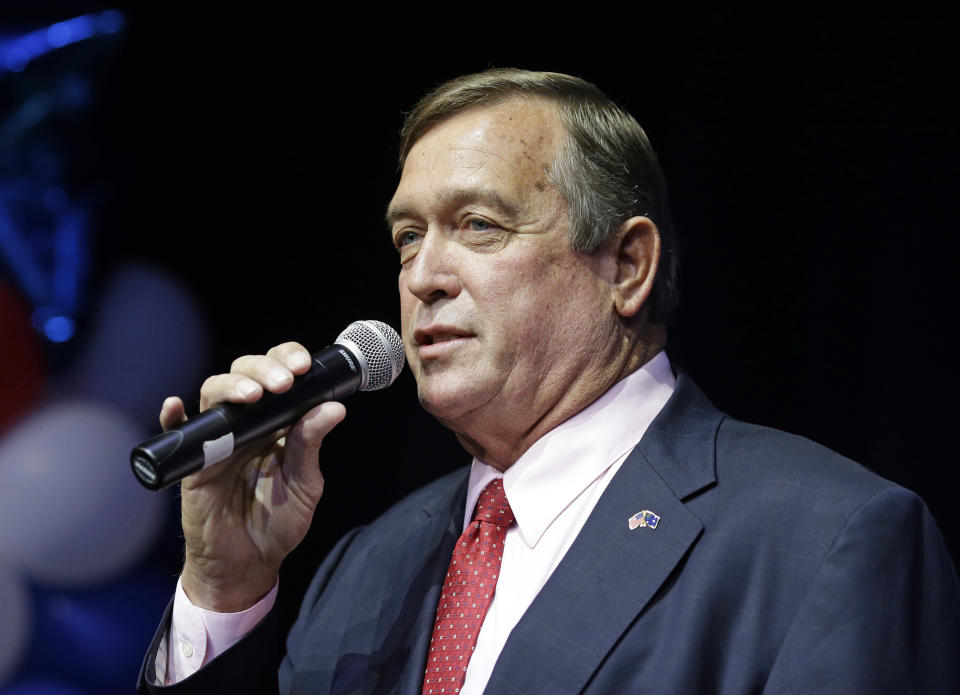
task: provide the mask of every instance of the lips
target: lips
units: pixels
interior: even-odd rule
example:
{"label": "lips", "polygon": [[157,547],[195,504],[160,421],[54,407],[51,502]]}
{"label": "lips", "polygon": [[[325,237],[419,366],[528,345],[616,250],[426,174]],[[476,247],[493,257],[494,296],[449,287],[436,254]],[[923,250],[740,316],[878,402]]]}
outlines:
{"label": "lips", "polygon": [[464,336],[459,334],[445,333],[438,334],[426,335],[421,340],[417,342],[421,345],[430,345],[450,341]]}
{"label": "lips", "polygon": [[429,327],[415,330],[413,338],[423,357],[435,354],[439,355],[447,348],[452,348],[460,341],[474,336],[474,334],[464,330],[448,326],[427,326]]}

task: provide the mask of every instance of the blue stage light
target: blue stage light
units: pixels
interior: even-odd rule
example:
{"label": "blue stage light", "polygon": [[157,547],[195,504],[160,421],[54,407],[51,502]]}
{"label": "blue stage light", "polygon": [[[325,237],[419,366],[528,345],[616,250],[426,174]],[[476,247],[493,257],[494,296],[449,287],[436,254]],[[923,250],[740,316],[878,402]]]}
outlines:
{"label": "blue stage light", "polygon": [[4,66],[11,71],[16,72],[21,72],[29,62],[32,56],[20,46],[13,46],[7,49],[3,62],[0,67]]}
{"label": "blue stage light", "polygon": [[0,38],[0,75],[7,71],[20,72],[33,60],[53,50],[94,37],[98,34],[115,34],[123,28],[126,19],[119,10],[106,10],[102,12],[87,14],[52,24],[48,27],[10,38]]}
{"label": "blue stage light", "polygon": [[46,321],[43,327],[43,331],[48,340],[54,343],[61,343],[66,341],[73,337],[75,329],[74,323],[72,319],[66,316],[58,315],[51,318]]}
{"label": "blue stage light", "polygon": [[51,46],[57,48],[92,37],[95,33],[97,28],[92,15],[82,15],[75,18],[59,22],[50,26],[47,31],[47,39]]}
{"label": "blue stage light", "polygon": [[113,34],[122,30],[125,24],[125,19],[123,13],[117,10],[106,10],[100,13],[98,19],[98,26],[100,31],[104,33]]}

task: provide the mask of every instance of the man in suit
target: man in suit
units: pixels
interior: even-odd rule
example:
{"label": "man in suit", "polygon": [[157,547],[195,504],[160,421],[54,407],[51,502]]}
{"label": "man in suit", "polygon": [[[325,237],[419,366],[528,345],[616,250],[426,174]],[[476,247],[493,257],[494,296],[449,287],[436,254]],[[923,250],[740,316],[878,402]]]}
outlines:
{"label": "man in suit", "polygon": [[[327,403],[310,412],[288,432],[184,480],[181,491],[186,560],[176,598],[145,661],[140,687],[202,692],[485,693],[747,693],[954,692],[959,685],[960,591],[953,566],[927,510],[915,496],[810,441],[728,419],[683,375],[676,379],[665,353],[665,321],[675,298],[675,248],[660,170],[640,125],[591,85],[564,75],[499,69],[454,80],[429,93],[407,118],[401,144],[402,176],[386,214],[401,263],[399,282],[404,344],[423,406],[456,434],[475,462],[411,495],[370,526],[349,533],[320,565],[292,631],[278,672],[271,656],[272,603],[280,561],[304,536],[323,488],[316,458],[323,436],[345,416],[342,405]],[[310,365],[306,349],[288,342],[261,356],[247,356],[203,385],[200,404],[255,401],[265,391],[283,391]],[[182,402],[168,398],[160,418],[167,428],[184,418]],[[489,501],[506,521],[497,525],[473,514]],[[457,574],[468,567],[485,578],[462,589]],[[454,624],[454,605],[478,619]],[[461,548],[486,547],[484,561]]]}

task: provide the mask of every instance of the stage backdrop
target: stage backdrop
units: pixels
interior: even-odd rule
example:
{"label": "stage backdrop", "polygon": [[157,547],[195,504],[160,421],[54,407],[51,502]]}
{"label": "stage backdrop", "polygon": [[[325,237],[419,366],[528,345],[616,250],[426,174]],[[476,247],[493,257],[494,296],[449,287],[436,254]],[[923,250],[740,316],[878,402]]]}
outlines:
{"label": "stage backdrop", "polygon": [[[228,369],[233,358],[292,339],[318,350],[353,320],[375,318],[399,326],[396,281],[399,265],[382,217],[396,182],[397,137],[403,115],[426,89],[455,75],[500,65],[569,72],[594,82],[634,114],[647,130],[665,169],[681,244],[681,305],[668,337],[670,358],[731,415],[811,437],[920,494],[934,513],[956,561],[960,554],[960,507],[954,503],[953,340],[958,138],[948,23],[903,3],[887,3],[869,13],[807,7],[789,16],[690,7],[595,18],[539,17],[533,22],[475,13],[440,24],[410,9],[395,18],[332,20],[321,13],[261,8],[241,14],[212,7],[56,2],[5,7],[0,47],[8,49],[0,69],[0,183],[4,326],[16,326],[18,345],[4,345],[1,465],[20,466],[31,436],[42,440],[53,473],[71,468],[64,442],[42,432],[87,419],[125,442],[152,431],[163,395],[180,394],[193,409],[203,376]],[[128,550],[87,569],[44,565],[42,556],[0,557],[0,586],[16,610],[0,634],[0,673],[13,692],[128,692],[153,627],[153,613],[128,608],[148,604],[158,619],[180,566],[175,497],[143,495],[151,515]],[[406,372],[390,390],[351,399],[347,419],[325,442],[322,465],[328,483],[309,538],[285,565],[280,605],[289,623],[316,560],[350,527],[370,520],[407,492],[469,460],[454,438],[417,407],[414,380]],[[91,654],[86,665],[60,657],[80,624],[135,644],[119,677]],[[51,516],[97,549],[96,518],[66,504]],[[47,53],[32,58],[8,41],[38,31]],[[121,520],[128,498],[97,506],[105,519]],[[132,480],[121,450],[108,461],[117,479]],[[78,16],[93,17],[89,37],[79,25],[53,25]],[[31,478],[38,499],[48,483]]]}

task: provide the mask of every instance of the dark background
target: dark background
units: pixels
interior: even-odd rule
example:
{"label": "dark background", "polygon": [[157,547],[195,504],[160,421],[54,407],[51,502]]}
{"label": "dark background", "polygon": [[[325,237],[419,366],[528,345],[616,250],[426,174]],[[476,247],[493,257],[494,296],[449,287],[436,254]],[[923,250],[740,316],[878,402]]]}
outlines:
{"label": "dark background", "polygon": [[[767,14],[725,8],[638,9],[592,21],[578,16],[526,19],[486,9],[438,19],[409,7],[395,17],[340,16],[276,7],[242,14],[192,7],[60,3],[11,8],[10,22],[64,19],[73,12],[120,6],[129,23],[98,70],[98,101],[78,134],[78,148],[93,155],[75,176],[96,176],[104,185],[90,291],[112,266],[129,258],[150,261],[174,273],[197,295],[213,330],[212,372],[225,371],[234,357],[293,339],[317,350],[355,318],[375,318],[399,326],[395,277],[399,267],[382,219],[396,181],[396,142],[403,115],[426,89],[445,79],[494,65],[568,72],[592,81],[639,118],[662,159],[682,246],[680,307],[667,352],[721,408],[736,417],[811,437],[920,494],[933,512],[955,559],[960,555],[960,512],[951,498],[957,458],[954,451],[953,331],[957,256],[955,198],[958,147],[954,45],[946,18],[904,3],[872,3],[869,9],[804,5]],[[281,600],[288,619],[313,565],[342,532],[374,517],[406,492],[469,460],[451,435],[418,408],[413,381],[407,372],[388,392],[358,395],[347,404],[350,416],[326,441],[322,461],[327,488],[308,541],[286,562]],[[155,553],[174,578],[180,561],[173,523],[169,537]]]}

